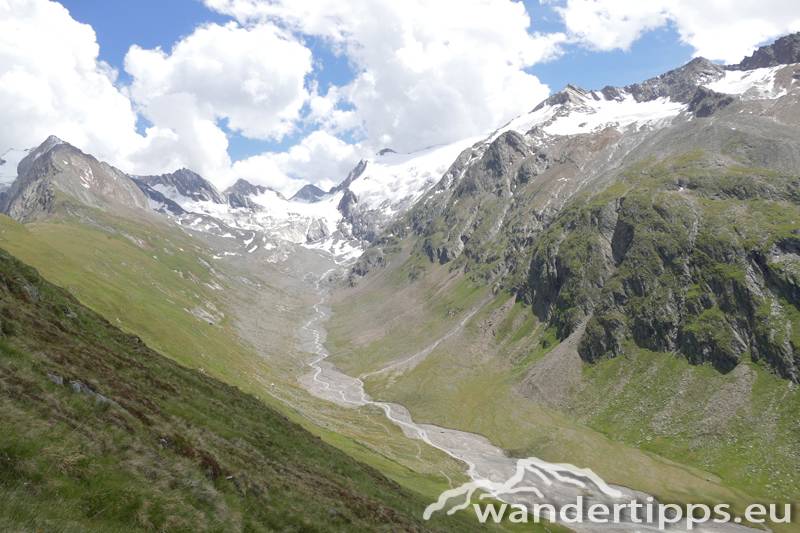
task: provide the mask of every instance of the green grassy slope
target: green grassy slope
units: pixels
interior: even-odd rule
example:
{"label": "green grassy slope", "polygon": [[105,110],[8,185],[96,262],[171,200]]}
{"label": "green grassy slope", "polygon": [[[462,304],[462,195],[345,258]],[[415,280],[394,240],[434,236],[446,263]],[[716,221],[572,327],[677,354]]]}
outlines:
{"label": "green grassy slope", "polygon": [[[515,267],[506,278],[496,276],[497,265],[456,260],[446,264],[431,261],[421,246],[422,239],[408,234],[384,247],[381,264],[352,287],[342,288],[335,295],[328,339],[337,365],[353,374],[368,373],[367,390],[376,397],[408,406],[417,420],[480,433],[514,453],[593,468],[608,481],[648,491],[667,501],[721,501],[742,509],[751,502],[800,502],[800,428],[797,424],[800,402],[797,385],[781,377],[798,353],[795,282],[798,209],[796,176],[764,169],[710,165],[702,152],[637,166],[604,192],[576,200],[525,249],[500,251],[514,236],[513,219],[502,230],[492,257],[519,253],[507,262]],[[375,373],[422,350],[457,325],[466,311],[482,301],[480,309],[458,334],[446,340],[413,369]],[[574,347],[583,357],[543,364],[549,354],[587,319],[587,332]],[[752,335],[760,349],[758,356],[742,350],[736,336]],[[615,216],[615,205],[623,229],[615,233],[602,227]],[[687,349],[679,342],[669,349],[670,334],[684,329]],[[797,524],[774,529],[798,531]],[[634,228],[628,240],[624,224]],[[758,297],[757,283],[766,283]]]}
{"label": "green grassy slope", "polygon": [[[136,334],[161,354],[255,395],[322,439],[360,461],[366,463],[432,502],[453,483],[465,483],[464,466],[441,452],[421,443],[409,442],[400,429],[387,422],[382,411],[370,409],[346,409],[312,397],[297,383],[297,377],[307,371],[307,354],[298,351],[296,332],[310,317],[312,304],[320,300],[314,292],[281,281],[270,287],[269,264],[243,271],[214,258],[207,245],[183,232],[180,228],[146,218],[135,220],[101,212],[62,198],[46,221],[24,225],[0,215],[0,244],[41,271],[45,278],[62,287],[124,331]],[[250,324],[266,325],[262,336],[252,343],[244,339],[240,319],[249,316]],[[199,309],[216,317],[211,321],[192,312]]]}
{"label": "green grassy slope", "polygon": [[[149,349],[138,337],[125,333],[82,305],[69,293],[44,281],[36,271],[0,250],[0,409],[3,413],[0,454],[0,529],[7,531],[199,531],[410,531],[435,530],[468,531],[476,528],[475,521],[451,517],[425,524],[420,518],[424,503],[394,482],[321,441],[257,399],[202,373],[183,367]],[[112,402],[97,400],[88,391],[104,396]]]}
{"label": "green grassy slope", "polygon": [[[243,358],[242,348],[234,340],[235,332],[225,308],[224,292],[233,277],[217,264],[211,265],[212,254],[209,249],[174,226],[118,217],[64,201],[68,205],[63,215],[50,221],[23,225],[0,215],[0,244],[26,262],[39,268],[47,279],[67,289],[94,310],[130,331],[134,331],[159,351],[189,366],[211,368],[220,375],[231,374],[236,361]],[[85,213],[81,218],[69,215],[77,209]]]}

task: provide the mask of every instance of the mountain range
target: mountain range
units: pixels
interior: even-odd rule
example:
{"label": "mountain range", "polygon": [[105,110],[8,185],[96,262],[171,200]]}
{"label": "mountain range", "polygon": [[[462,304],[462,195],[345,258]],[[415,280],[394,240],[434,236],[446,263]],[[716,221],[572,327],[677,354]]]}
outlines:
{"label": "mountain range", "polygon": [[[459,473],[459,463],[437,450],[424,451],[368,406],[356,410],[308,396],[309,363],[326,349],[342,375],[359,376],[371,398],[404,405],[417,420],[484,436],[513,455],[590,467],[607,481],[653,494],[661,501],[686,503],[698,496],[742,508],[747,501],[800,501],[800,392],[800,32],[780,39],[734,65],[723,66],[702,58],[640,84],[591,90],[570,85],[506,124],[481,136],[401,155],[388,148],[362,161],[329,192],[308,184],[289,199],[270,188],[240,180],[223,191],[188,168],[157,176],[129,175],[53,136],[34,149],[8,151],[0,161],[0,244],[112,322],[176,361],[288,407],[306,427],[341,449],[431,499]],[[774,531],[797,531],[796,524],[772,523]],[[318,330],[316,313],[329,321]],[[121,404],[110,389],[102,394]]]}

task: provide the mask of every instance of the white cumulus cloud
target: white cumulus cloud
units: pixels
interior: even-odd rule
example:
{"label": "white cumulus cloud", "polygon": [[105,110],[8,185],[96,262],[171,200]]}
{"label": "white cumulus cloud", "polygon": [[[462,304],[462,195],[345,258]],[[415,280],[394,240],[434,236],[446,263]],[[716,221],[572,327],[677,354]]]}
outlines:
{"label": "white cumulus cloud", "polygon": [[146,50],[133,45],[125,58],[125,70],[134,78],[128,92],[139,110],[154,126],[147,129],[147,144],[129,157],[139,171],[156,172],[160,169],[186,166],[220,184],[232,168],[223,121],[229,130],[254,139],[280,139],[295,129],[303,106],[310,96],[305,87],[305,77],[312,69],[311,52],[294,38],[270,23],[246,28],[232,22],[225,25],[210,24],[202,26],[175,44],[170,53],[160,49]]}
{"label": "white cumulus cloud", "polygon": [[42,0],[0,0],[0,140],[0,154],[11,148],[29,148],[38,145],[50,134],[54,134],[89,152],[114,164],[125,164],[125,150],[137,148],[142,139],[135,133],[136,115],[128,98],[113,85],[117,72],[98,60],[99,49],[93,29],[72,19],[67,10],[59,4]]}
{"label": "white cumulus cloud", "polygon": [[241,178],[270,187],[281,192],[288,197],[307,183],[313,183],[326,191],[339,182],[356,166],[360,159],[371,155],[359,144],[349,144],[323,130],[316,130],[286,151],[279,153],[267,153],[245,159],[234,164],[227,178],[227,183],[232,183]]}
{"label": "white cumulus cloud", "polygon": [[[647,31],[666,26],[674,28],[682,41],[707,58],[735,63],[760,44],[800,29],[800,3],[782,0],[697,2],[693,0],[540,0],[557,11],[564,30],[543,34],[532,31],[530,18],[522,3],[509,0],[408,0],[402,3],[385,0],[203,0],[207,6],[234,19],[227,24],[202,24],[169,48],[147,50],[133,44],[123,64],[132,81],[128,87],[117,84],[117,71],[98,59],[99,49],[93,28],[74,20],[60,4],[47,0],[0,0],[0,149],[33,147],[52,133],[129,173],[162,173],[186,166],[223,187],[240,177],[290,193],[309,181],[326,188],[342,179],[358,160],[386,146],[404,152],[486,133],[533,107],[550,92],[529,70],[534,64],[559,58],[565,44],[577,44],[596,51],[626,50]],[[314,78],[315,59],[306,41],[322,41],[352,66],[352,81],[321,92]],[[250,139],[280,140],[304,130],[304,137],[282,153],[266,153],[232,164],[229,154],[229,131]],[[151,123],[142,136],[137,133],[136,123],[141,116]]]}
{"label": "white cumulus cloud", "polygon": [[782,0],[765,0],[758,2],[747,0],[719,0],[706,2],[693,0],[655,0],[643,2],[639,0],[548,0],[561,16],[570,40],[599,51],[626,50],[645,33],[656,28],[671,25],[676,29],[682,42],[693,47],[696,55],[729,63],[737,63],[761,44],[800,30],[800,3]]}
{"label": "white cumulus cloud", "polygon": [[169,54],[160,49],[146,50],[134,45],[125,57],[125,69],[134,79],[129,92],[148,118],[150,107],[162,97],[180,94],[193,95],[199,111],[206,114],[209,119],[226,119],[229,128],[251,138],[260,139],[280,138],[293,130],[301,108],[309,96],[305,88],[305,77],[312,69],[311,51],[272,24],[264,24],[245,29],[232,22],[226,25],[209,24],[198,28],[190,35],[178,42]]}
{"label": "white cumulus cloud", "polygon": [[[362,132],[365,143],[373,148],[388,146],[401,151],[409,151],[489,131],[532,107],[548,95],[548,88],[522,69],[559,55],[558,43],[564,40],[564,34],[540,35],[528,32],[530,20],[522,4],[504,0],[463,0],[456,5],[444,0],[410,0],[402,3],[377,0],[342,2],[331,0],[298,0],[273,2],[262,0],[205,0],[209,7],[235,17],[243,24],[255,26],[277,20],[299,34],[324,38],[338,52],[346,55],[356,71],[355,79],[347,85],[312,101],[312,118],[334,132],[352,129]],[[335,106],[340,101],[349,104],[345,112]]]}

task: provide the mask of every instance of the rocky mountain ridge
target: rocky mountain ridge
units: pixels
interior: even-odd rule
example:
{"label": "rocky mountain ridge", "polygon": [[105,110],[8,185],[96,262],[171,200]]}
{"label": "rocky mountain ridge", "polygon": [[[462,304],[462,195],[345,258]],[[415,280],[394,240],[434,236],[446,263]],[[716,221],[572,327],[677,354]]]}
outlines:
{"label": "rocky mountain ridge", "polygon": [[[658,129],[685,111],[703,118],[730,104],[733,97],[725,94],[739,89],[724,81],[733,73],[774,68],[780,63],[797,59],[798,37],[796,33],[762,49],[738,65],[724,67],[699,57],[684,66],[642,83],[619,88],[607,87],[599,91],[590,91],[571,85],[484,139],[467,139],[446,147],[435,147],[412,154],[399,154],[389,149],[383,150],[373,159],[361,161],[340,184],[327,192],[309,185],[300,190],[288,201],[275,191],[240,180],[223,193],[202,177],[187,169],[158,176],[128,176],[146,194],[153,209],[194,230],[210,232],[218,237],[242,237],[242,245],[248,252],[253,249],[247,242],[258,240],[274,249],[272,260],[278,260],[291,250],[291,245],[313,246],[345,261],[354,257],[379,235],[384,228],[409,209],[426,193],[438,183],[452,161],[457,160],[446,180],[465,173],[465,167],[480,159],[487,147],[506,131],[541,137],[537,164],[526,166],[525,172],[541,171],[547,157],[541,149],[542,144],[553,143],[554,136],[565,136],[614,129],[625,138],[624,142],[611,142],[614,132],[608,131],[604,142],[616,155],[609,153],[608,160],[614,160],[621,144],[633,145],[637,136],[629,132],[634,128]],[[46,199],[31,199],[38,194],[28,187],[23,194],[28,200],[10,200],[21,192],[9,186],[3,210],[15,217],[37,216],[36,204],[48,204]],[[23,177],[39,156],[48,152],[58,141],[50,139],[19,163],[18,176]],[[70,191],[94,207],[101,207],[105,201],[93,200],[76,186],[62,183],[61,191]],[[758,80],[743,80],[751,93],[759,82],[766,86],[777,73],[770,70],[757,75]],[[467,146],[471,146],[466,164],[455,156]],[[434,252],[449,258],[460,245],[454,241],[454,249]],[[141,207],[141,197],[125,200],[130,205]],[[114,168],[110,173],[119,176],[120,172]]]}
{"label": "rocky mountain ridge", "polygon": [[149,209],[147,198],[129,177],[114,167],[103,162],[52,136],[18,163],[18,176],[3,195],[0,211],[19,221],[29,221],[47,215],[57,197],[64,196],[74,199],[87,206],[102,210],[119,210],[130,213],[145,212]]}
{"label": "rocky mountain ridge", "polygon": [[[560,340],[580,331],[579,354],[587,362],[621,354],[629,340],[656,351],[679,351],[697,365],[707,361],[726,371],[736,366],[746,352],[783,378],[799,381],[800,344],[790,340],[791,312],[781,310],[800,303],[793,298],[795,234],[763,228],[770,219],[759,202],[777,202],[791,213],[798,200],[793,177],[800,168],[800,105],[800,64],[758,64],[756,69],[726,68],[698,57],[685,66],[638,85],[590,91],[571,85],[485,139],[462,152],[439,183],[412,209],[380,235],[352,269],[351,284],[378,266],[398,267],[406,257],[398,252],[410,248],[478,283],[492,285],[495,291],[508,291],[531,306],[539,321],[555,325]],[[744,212],[749,228],[730,228],[708,201]],[[795,62],[796,55],[759,50],[752,57],[782,57]],[[798,33],[766,48],[783,50],[800,38]],[[727,241],[715,233],[732,233]],[[719,272],[730,272],[724,283]]]}
{"label": "rocky mountain ridge", "polygon": [[[187,169],[156,176],[128,176],[109,165],[97,161],[57,138],[51,137],[24,157],[18,164],[18,175],[3,197],[3,212],[18,220],[30,220],[48,216],[56,190],[89,206],[106,210],[115,209],[120,202],[130,208],[158,212],[192,232],[215,241],[220,254],[252,254],[272,262],[284,260],[295,246],[306,246],[330,255],[340,262],[352,261],[383,227],[405,211],[434,184],[459,146],[436,147],[413,154],[385,153],[379,161],[362,160],[342,183],[327,193],[307,186],[290,201],[270,188],[240,180],[222,192],[203,177]],[[120,190],[113,192],[114,186],[97,196],[89,190],[95,173],[105,182],[123,184]],[[40,161],[51,162],[57,169],[49,173],[59,177],[54,182],[47,172],[31,171],[32,164],[41,165]],[[72,168],[64,157],[57,159],[62,152],[69,152],[75,157]],[[62,172],[64,168],[83,169],[79,172]],[[41,185],[53,181],[55,188]]]}
{"label": "rocky mountain ridge", "polygon": [[327,194],[329,194],[312,184],[307,184],[297,191],[290,199],[294,201],[304,201],[310,203],[314,203],[318,201]]}

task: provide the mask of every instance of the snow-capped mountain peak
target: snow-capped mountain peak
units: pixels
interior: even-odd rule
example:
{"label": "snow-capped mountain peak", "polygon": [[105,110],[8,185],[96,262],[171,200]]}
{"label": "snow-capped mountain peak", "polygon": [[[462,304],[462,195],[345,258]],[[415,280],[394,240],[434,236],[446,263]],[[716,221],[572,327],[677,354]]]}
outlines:
{"label": "snow-capped mountain peak", "polygon": [[[326,192],[313,185],[306,185],[288,200],[276,191],[241,179],[223,192],[199,175],[187,169],[157,176],[131,176],[153,208],[188,228],[220,239],[241,250],[233,253],[259,254],[269,251],[268,260],[278,260],[297,245],[324,251],[343,261],[355,257],[392,222],[421,200],[426,203],[449,187],[455,186],[491,145],[503,135],[527,157],[572,140],[590,143],[594,138],[604,141],[597,146],[608,146],[607,162],[631,152],[648,132],[711,115],[728,105],[755,105],[747,111],[758,112],[758,102],[800,93],[800,83],[797,64],[800,60],[800,33],[758,51],[738,65],[723,66],[699,57],[679,68],[635,85],[588,90],[571,84],[492,133],[403,154],[387,148],[360,162],[339,185]],[[63,142],[52,136],[35,150],[6,152],[0,165],[0,186],[13,180],[43,155]],[[88,190],[94,185],[87,170],[79,186]]]}
{"label": "snow-capped mountain peak", "polygon": [[297,191],[289,200],[297,202],[313,203],[317,202],[327,194],[329,194],[312,184],[307,184]]}

